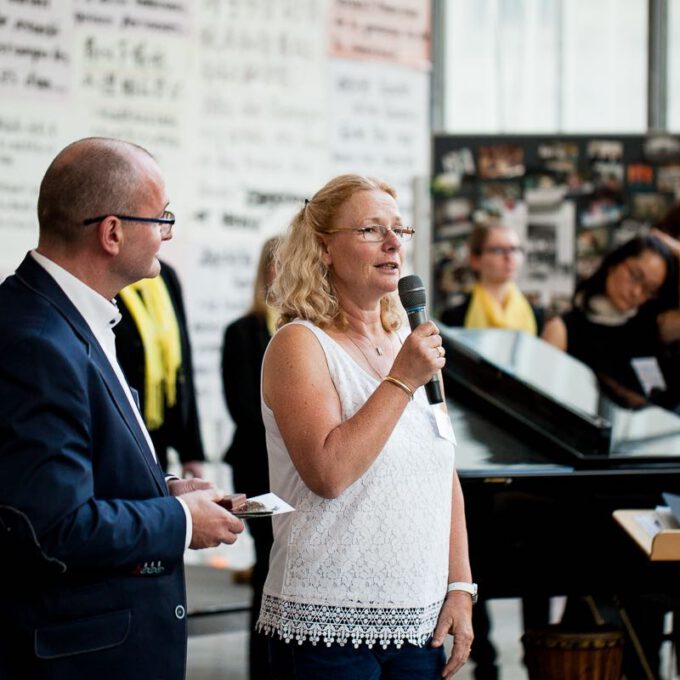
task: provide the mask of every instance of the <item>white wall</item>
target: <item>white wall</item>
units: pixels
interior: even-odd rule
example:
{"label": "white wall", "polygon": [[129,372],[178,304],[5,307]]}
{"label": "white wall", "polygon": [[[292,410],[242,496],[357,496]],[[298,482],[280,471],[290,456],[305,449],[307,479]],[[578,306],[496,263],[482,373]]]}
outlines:
{"label": "white wall", "polygon": [[334,175],[345,171],[373,173],[396,184],[406,219],[411,218],[413,179],[429,171],[429,64],[430,2],[421,0],[370,0],[360,3],[335,0],[4,0],[0,1],[0,279],[11,273],[37,239],[35,204],[39,182],[50,160],[66,143],[90,135],[113,136],[140,143],[156,155],[167,178],[171,207],[177,215],[176,235],[163,255],[180,268],[194,346],[203,430],[208,454],[216,460],[230,441],[231,427],[222,401],[218,353],[224,326],[247,308],[260,245],[268,236],[283,230],[300,203]]}

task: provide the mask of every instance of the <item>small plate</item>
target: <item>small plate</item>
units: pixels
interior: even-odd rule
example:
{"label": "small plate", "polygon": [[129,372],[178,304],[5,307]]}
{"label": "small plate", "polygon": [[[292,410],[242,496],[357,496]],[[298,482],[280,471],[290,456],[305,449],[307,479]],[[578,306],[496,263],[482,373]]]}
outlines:
{"label": "small plate", "polygon": [[260,510],[250,510],[238,511],[236,510],[232,511],[233,515],[240,518],[250,518],[266,516],[271,516],[275,513],[278,508],[277,507],[271,508],[266,508],[266,507]]}

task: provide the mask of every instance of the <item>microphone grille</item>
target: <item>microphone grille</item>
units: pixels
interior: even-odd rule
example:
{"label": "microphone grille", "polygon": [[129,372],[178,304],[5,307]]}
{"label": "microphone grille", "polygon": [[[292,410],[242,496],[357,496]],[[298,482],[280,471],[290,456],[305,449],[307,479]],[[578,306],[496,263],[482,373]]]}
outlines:
{"label": "microphone grille", "polygon": [[422,281],[420,277],[416,275],[409,275],[400,279],[398,283],[398,291],[401,302],[405,309],[424,307],[426,303],[426,292]]}

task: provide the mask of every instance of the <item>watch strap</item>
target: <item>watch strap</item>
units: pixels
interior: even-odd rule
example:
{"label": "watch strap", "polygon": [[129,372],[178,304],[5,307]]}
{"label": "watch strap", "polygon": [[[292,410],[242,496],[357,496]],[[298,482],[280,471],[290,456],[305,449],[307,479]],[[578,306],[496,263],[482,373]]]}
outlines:
{"label": "watch strap", "polygon": [[448,584],[447,588],[447,592],[458,591],[462,591],[466,592],[471,596],[473,603],[477,601],[478,595],[478,587],[476,583],[464,582],[453,582]]}

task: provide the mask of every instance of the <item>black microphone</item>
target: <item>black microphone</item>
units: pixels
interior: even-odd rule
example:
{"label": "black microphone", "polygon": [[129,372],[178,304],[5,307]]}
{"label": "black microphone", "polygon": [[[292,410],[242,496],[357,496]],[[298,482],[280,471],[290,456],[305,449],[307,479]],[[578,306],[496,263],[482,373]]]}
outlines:
{"label": "black microphone", "polygon": [[[412,331],[419,325],[429,320],[425,310],[426,304],[426,292],[422,281],[418,275],[409,275],[400,279],[398,283],[398,291],[401,302],[407,313],[410,327]],[[435,404],[443,402],[443,398],[438,371],[425,386],[426,395],[430,404]]]}

